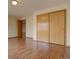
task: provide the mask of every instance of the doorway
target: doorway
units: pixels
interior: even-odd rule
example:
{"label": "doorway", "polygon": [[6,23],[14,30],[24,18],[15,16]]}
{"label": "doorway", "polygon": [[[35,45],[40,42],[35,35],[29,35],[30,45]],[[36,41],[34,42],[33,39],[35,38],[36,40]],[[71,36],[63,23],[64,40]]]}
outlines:
{"label": "doorway", "polygon": [[18,38],[26,38],[26,21],[24,20],[19,20],[17,21],[18,27]]}

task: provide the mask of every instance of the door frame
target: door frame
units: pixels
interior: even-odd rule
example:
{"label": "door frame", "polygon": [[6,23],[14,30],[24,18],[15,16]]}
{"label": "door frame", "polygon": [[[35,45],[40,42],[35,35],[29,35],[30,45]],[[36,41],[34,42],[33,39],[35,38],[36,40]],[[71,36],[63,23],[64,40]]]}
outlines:
{"label": "door frame", "polygon": [[[67,13],[66,15],[67,11],[66,9],[61,9],[63,10],[58,10],[51,12],[39,14],[40,15],[44,14],[48,14],[48,15],[52,13],[63,11],[64,11],[65,15],[64,17],[65,17],[64,21],[65,19],[64,25],[65,29],[64,30],[64,46],[66,49],[66,36],[67,38],[66,33],[67,35],[66,30],[66,24],[67,26],[66,22],[67,18],[66,20]],[[38,40],[38,31],[37,33],[38,29],[38,25],[37,27],[38,22],[37,21],[38,17],[37,16],[39,15],[36,15],[36,34],[37,32],[36,36],[37,42]],[[50,43],[50,15],[49,18],[49,42],[47,43]]]}
{"label": "door frame", "polygon": [[[17,28],[18,26],[17,32],[18,38],[23,38],[23,33],[22,32],[23,28],[22,25],[23,27],[23,22],[27,21],[25,20],[17,20]],[[19,22],[21,22],[20,24],[21,26],[20,25],[21,29],[21,37],[19,34]]]}

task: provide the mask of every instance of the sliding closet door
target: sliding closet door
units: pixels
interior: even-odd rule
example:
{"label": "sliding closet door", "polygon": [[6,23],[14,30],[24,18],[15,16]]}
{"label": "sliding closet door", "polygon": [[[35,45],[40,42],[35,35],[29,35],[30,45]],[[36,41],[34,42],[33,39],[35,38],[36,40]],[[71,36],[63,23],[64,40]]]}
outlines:
{"label": "sliding closet door", "polygon": [[38,15],[37,18],[37,39],[38,41],[47,42],[49,41],[49,18],[48,14],[40,14],[42,15]]}
{"label": "sliding closet door", "polygon": [[66,35],[65,31],[66,27],[65,29],[66,25],[65,27],[66,24],[65,21],[66,23],[65,18],[65,11],[63,10],[64,11],[59,11],[48,14],[50,15],[50,43],[54,43],[62,45],[66,44],[64,43],[65,41],[65,35],[66,37],[65,33]]}

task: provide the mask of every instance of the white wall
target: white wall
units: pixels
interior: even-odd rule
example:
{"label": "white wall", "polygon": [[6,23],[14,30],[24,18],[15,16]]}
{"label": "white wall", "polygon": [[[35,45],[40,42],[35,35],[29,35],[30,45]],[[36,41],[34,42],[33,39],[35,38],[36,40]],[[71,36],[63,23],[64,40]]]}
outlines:
{"label": "white wall", "polygon": [[26,37],[34,38],[33,37],[33,16],[27,16],[26,19]]}
{"label": "white wall", "polygon": [[17,17],[11,16],[9,16],[8,19],[8,37],[16,37],[17,35]]}
{"label": "white wall", "polygon": [[36,35],[36,15],[46,13],[55,11],[65,9],[67,10],[67,15],[66,22],[67,24],[66,27],[67,25],[66,30],[66,37],[67,35],[66,40],[66,45],[69,46],[70,46],[70,10],[69,3],[70,2],[59,5],[55,6],[54,7],[42,10],[40,10],[34,13],[33,18],[33,31],[34,35],[33,33],[33,39],[36,40],[37,40],[36,37],[37,33]]}

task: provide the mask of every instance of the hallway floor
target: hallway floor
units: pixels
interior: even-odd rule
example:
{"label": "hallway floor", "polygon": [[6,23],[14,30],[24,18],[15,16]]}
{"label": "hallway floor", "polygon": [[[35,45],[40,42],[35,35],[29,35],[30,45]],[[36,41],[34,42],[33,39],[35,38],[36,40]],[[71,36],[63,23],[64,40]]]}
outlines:
{"label": "hallway floor", "polygon": [[8,59],[69,59],[69,48],[66,49],[67,52],[66,53],[65,52],[66,56],[64,56],[64,50],[63,46],[62,46],[55,44],[51,44],[43,42],[39,42],[35,41],[30,38],[26,38],[26,40],[21,38],[11,38],[13,39],[9,39],[8,42],[8,50],[9,54],[8,55]]}

